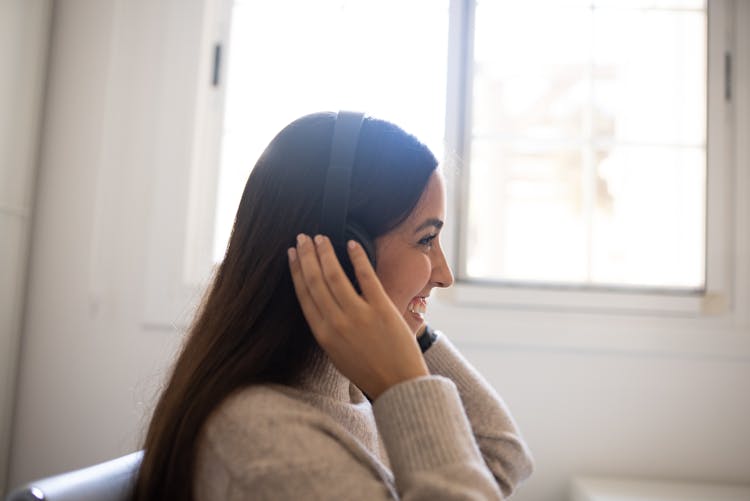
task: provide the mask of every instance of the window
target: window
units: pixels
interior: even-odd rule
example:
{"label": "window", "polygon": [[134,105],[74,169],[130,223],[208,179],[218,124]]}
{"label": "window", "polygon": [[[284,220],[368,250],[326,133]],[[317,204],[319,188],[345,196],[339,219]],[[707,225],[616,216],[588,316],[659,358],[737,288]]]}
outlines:
{"label": "window", "polygon": [[618,1],[566,2],[537,0],[528,2],[497,1],[477,3],[473,19],[473,52],[466,63],[470,105],[467,109],[466,136],[468,166],[462,238],[461,275],[467,279],[484,279],[502,282],[622,286],[696,290],[704,288],[706,132],[706,11],[702,1],[646,2]]}
{"label": "window", "polygon": [[731,149],[725,64],[731,56],[731,3],[694,0],[655,1],[477,1],[457,1],[453,11],[452,111],[447,138],[461,160],[453,179],[453,203],[460,227],[453,245],[458,281],[454,299],[474,303],[696,312],[707,295],[725,297],[730,257],[717,251],[725,245],[710,237],[726,238],[726,179],[733,166],[726,154]]}

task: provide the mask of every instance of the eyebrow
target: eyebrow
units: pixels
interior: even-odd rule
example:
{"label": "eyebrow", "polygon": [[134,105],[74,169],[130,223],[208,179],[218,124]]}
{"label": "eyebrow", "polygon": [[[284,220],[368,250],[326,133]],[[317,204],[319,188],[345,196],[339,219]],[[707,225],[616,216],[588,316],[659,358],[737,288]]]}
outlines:
{"label": "eyebrow", "polygon": [[439,230],[443,227],[444,223],[442,220],[435,218],[430,218],[426,220],[416,228],[414,233],[417,233],[431,226],[432,226]]}

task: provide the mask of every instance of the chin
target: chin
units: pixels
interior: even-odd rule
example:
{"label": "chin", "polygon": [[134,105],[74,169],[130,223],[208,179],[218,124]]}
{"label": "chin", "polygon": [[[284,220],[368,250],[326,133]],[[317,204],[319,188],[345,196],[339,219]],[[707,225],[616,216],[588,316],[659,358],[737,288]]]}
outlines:
{"label": "chin", "polygon": [[403,316],[407,324],[410,328],[413,334],[417,335],[416,334],[425,322],[424,318],[417,318],[412,312],[406,311]]}

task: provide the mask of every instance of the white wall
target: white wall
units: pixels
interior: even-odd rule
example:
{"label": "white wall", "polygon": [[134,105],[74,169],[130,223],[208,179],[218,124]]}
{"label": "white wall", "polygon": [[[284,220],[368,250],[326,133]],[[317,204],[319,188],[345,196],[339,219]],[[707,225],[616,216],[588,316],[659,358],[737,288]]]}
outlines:
{"label": "white wall", "polygon": [[[179,135],[185,118],[171,104],[183,96],[185,62],[191,61],[191,35],[199,26],[201,2],[181,0],[163,1],[66,0],[55,4],[52,37],[50,74],[40,166],[17,407],[15,415],[10,480],[12,484],[101,460],[135,449],[154,394],[180,337],[173,331],[150,331],[142,325],[144,278],[148,229],[157,160],[181,164],[182,144]],[[185,52],[174,54],[174,47],[182,47]]]}
{"label": "white wall", "polygon": [[[174,192],[154,182],[166,161],[176,169],[186,162],[185,126],[178,103],[190,103],[191,65],[199,38],[202,0],[68,0],[56,3],[48,96],[32,246],[30,278],[10,476],[12,484],[95,462],[136,449],[156,390],[180,339],[175,331],[144,328],[144,298],[150,235],[147,222],[158,204],[184,205],[185,182],[174,178]],[[743,324],[723,326],[712,333],[697,321],[672,322],[654,318],[646,327],[628,317],[518,311],[501,313],[488,310],[435,304],[433,323],[448,333],[507,400],[537,459],[537,472],[515,499],[523,501],[565,499],[568,479],[578,472],[750,484],[750,335]],[[747,252],[747,234],[738,241],[738,252]],[[747,86],[747,63],[736,64]],[[749,178],[740,176],[737,181],[750,193]],[[746,292],[747,275],[737,278]],[[527,328],[532,317],[537,328]]]}
{"label": "white wall", "polygon": [[[672,335],[673,349],[639,347],[633,350],[593,346],[597,341],[582,339],[597,333],[578,333],[560,318],[554,332],[559,341],[545,340],[546,347],[535,344],[540,336],[527,331],[529,340],[525,343],[507,335],[506,328],[524,332],[523,325],[488,320],[482,311],[464,312],[459,317],[443,313],[438,324],[461,339],[465,326],[492,325],[488,330],[496,342],[466,341],[460,344],[462,351],[490,381],[508,403],[535,456],[536,472],[516,498],[520,500],[563,500],[571,476],[583,474],[750,484],[750,367],[746,351],[736,355],[700,355],[683,351],[680,344],[691,345],[695,341],[689,336]],[[666,339],[660,338],[653,345],[662,345]],[[466,320],[476,314],[481,320]],[[608,336],[607,328],[597,334]]]}
{"label": "white wall", "polygon": [[27,255],[32,215],[32,204],[39,142],[51,5],[50,0],[1,0],[0,5],[0,211],[0,493],[5,487],[11,431],[11,423],[21,330],[21,322],[28,260]]}

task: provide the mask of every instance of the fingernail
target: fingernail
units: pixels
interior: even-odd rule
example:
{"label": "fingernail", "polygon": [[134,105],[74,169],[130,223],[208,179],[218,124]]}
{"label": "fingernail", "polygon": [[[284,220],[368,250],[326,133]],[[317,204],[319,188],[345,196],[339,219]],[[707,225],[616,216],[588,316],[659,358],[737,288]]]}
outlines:
{"label": "fingernail", "polygon": [[297,256],[296,254],[296,250],[294,247],[290,247],[287,251],[290,262],[292,262],[296,261]]}
{"label": "fingernail", "polygon": [[314,238],[316,245],[321,245],[324,241],[324,239],[322,235],[316,235]]}
{"label": "fingernail", "polygon": [[355,241],[353,240],[349,240],[347,243],[349,249],[355,249],[356,245]]}
{"label": "fingernail", "polygon": [[307,240],[307,236],[301,233],[297,235],[297,244],[300,245],[305,244],[303,243]]}

